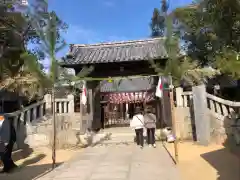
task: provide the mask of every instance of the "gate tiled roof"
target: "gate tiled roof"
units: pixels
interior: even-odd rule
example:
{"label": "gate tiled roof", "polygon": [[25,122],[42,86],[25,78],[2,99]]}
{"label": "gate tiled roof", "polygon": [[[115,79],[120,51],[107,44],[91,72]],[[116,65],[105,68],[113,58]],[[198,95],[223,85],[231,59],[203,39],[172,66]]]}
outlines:
{"label": "gate tiled roof", "polygon": [[105,43],[86,45],[80,45],[74,44],[70,46],[70,52],[68,56],[61,65],[87,64],[104,63],[115,62],[138,61],[153,59],[167,59],[167,54],[166,50],[164,46],[164,38],[151,38],[153,39],[139,40],[119,42]]}

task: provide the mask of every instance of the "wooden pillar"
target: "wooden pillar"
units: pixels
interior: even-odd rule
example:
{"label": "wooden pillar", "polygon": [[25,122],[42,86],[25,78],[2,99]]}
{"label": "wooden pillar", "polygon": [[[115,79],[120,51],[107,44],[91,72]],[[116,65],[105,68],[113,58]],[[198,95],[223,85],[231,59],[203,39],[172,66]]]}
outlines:
{"label": "wooden pillar", "polygon": [[162,115],[161,110],[162,110],[161,105],[161,100],[158,98],[155,103],[156,111],[156,116],[157,120],[156,125],[158,129],[161,128],[161,123],[162,125],[161,121],[162,117],[161,119],[161,113]]}
{"label": "wooden pillar", "polygon": [[129,104],[127,102],[125,106],[127,107],[125,107],[126,111],[125,117],[127,118],[125,119],[129,118],[129,111],[128,107],[129,109]]}
{"label": "wooden pillar", "polygon": [[100,92],[99,81],[89,81],[87,84],[88,89],[92,92],[91,94],[92,97],[90,102],[90,119],[92,119],[91,124],[91,129],[94,130],[101,129],[101,105],[100,103],[101,99]]}
{"label": "wooden pillar", "polygon": [[120,118],[123,119],[124,119],[124,107],[123,109],[124,104],[122,102],[120,105]]}

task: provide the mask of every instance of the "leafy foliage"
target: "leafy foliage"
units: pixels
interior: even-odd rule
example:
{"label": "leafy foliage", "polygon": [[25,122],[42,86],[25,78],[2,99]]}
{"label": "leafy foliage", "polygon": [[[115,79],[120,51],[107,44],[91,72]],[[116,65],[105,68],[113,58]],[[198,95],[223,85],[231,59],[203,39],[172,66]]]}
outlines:
{"label": "leafy foliage", "polygon": [[[22,14],[14,9],[13,4],[6,4],[1,2],[0,7],[1,12],[0,23],[1,40],[0,43],[0,88],[10,90],[26,96],[30,99],[43,91],[43,88],[50,85],[50,80],[42,70],[42,66],[38,61],[40,53],[44,56],[47,54],[51,55],[50,48],[55,48],[55,52],[62,48],[59,46],[53,47],[51,43],[55,43],[59,45],[63,41],[60,35],[60,31],[67,27],[53,12],[49,14],[46,10],[47,4],[45,0],[36,0],[34,5],[28,7],[27,14],[26,16],[22,16]],[[52,17],[55,16],[56,22],[55,32],[50,35],[51,31],[47,34],[41,30],[49,30],[50,28],[49,17]],[[34,49],[34,51],[27,51],[26,46],[28,42],[32,42],[36,43],[41,51]],[[52,63],[52,68],[57,68],[57,63]],[[14,0],[13,3],[17,3]],[[42,41],[43,38],[46,41]]]}
{"label": "leafy foliage", "polygon": [[165,20],[164,16],[162,16],[160,12],[156,7],[153,12],[153,14],[151,20],[150,27],[152,32],[151,36],[154,37],[162,37],[164,36],[165,28],[164,22]]}
{"label": "leafy foliage", "polygon": [[202,66],[206,65],[210,65],[221,70],[222,73],[229,74],[236,79],[240,78],[238,71],[240,71],[239,67],[238,58],[240,50],[240,2],[237,0],[203,0],[191,6],[176,9],[174,12],[174,16],[178,19],[181,25],[181,31],[183,32],[183,36],[181,37],[185,42],[187,51],[190,57],[198,62]]}
{"label": "leafy foliage", "polygon": [[[161,25],[166,37],[165,46],[169,57],[166,64],[165,68],[161,69],[159,65],[156,64],[152,61],[150,61],[151,66],[154,68],[157,73],[163,75],[167,76],[171,74],[173,81],[174,86],[180,86],[183,82],[188,85],[192,86],[204,83],[206,79],[215,75],[219,73],[218,71],[208,68],[202,68],[204,62],[196,61],[196,57],[194,57],[188,47],[187,55],[182,55],[181,51],[185,47],[180,47],[181,35],[184,34],[184,37],[188,36],[192,36],[192,39],[200,39],[203,37],[196,37],[196,34],[193,33],[198,31],[196,27],[200,26],[201,21],[195,21],[190,24],[189,21],[190,17],[195,13],[196,13],[192,7],[188,8],[186,13],[179,13],[179,16],[184,16],[189,15],[189,18],[184,19],[185,23],[180,24],[176,21],[175,17],[176,17],[175,13],[178,13],[178,10],[174,13],[167,14],[167,8],[168,6],[166,0],[163,0],[161,8],[164,16],[164,21]],[[208,55],[207,49],[203,44],[198,44],[199,49],[201,49],[200,54],[202,56],[204,51]],[[188,24],[191,28],[191,33],[185,33],[183,30],[184,28],[189,29]],[[194,43],[188,45],[189,48]],[[207,59],[206,62],[209,62],[209,59]]]}
{"label": "leafy foliage", "polygon": [[[26,34],[27,35],[25,38],[26,43],[30,43],[34,45],[34,46],[31,50],[31,52],[35,54],[38,58],[39,59],[44,59],[46,54],[45,55],[45,50],[42,50],[41,41],[42,41],[42,37],[37,33],[37,29],[35,28],[41,28],[43,29],[48,28],[45,26],[48,26],[47,22],[49,17],[49,13],[55,13],[56,21],[56,39],[57,43],[61,43],[63,40],[61,34],[62,32],[66,32],[68,28],[67,24],[58,17],[55,12],[49,12],[47,11],[48,5],[47,1],[43,0],[34,0],[34,3],[32,3],[25,15],[25,19],[27,20],[28,30]],[[38,27],[36,27],[36,24],[33,24],[32,20],[33,18],[37,18],[38,23]]]}
{"label": "leafy foliage", "polygon": [[[37,37],[39,37],[41,41],[40,42],[40,47],[45,55],[46,55],[46,57],[50,59],[50,79],[53,85],[55,83],[57,79],[58,63],[56,57],[56,53],[57,53],[64,48],[66,44],[64,40],[63,39],[59,39],[58,28],[58,19],[55,12],[46,13],[44,12],[39,13],[33,12],[29,10],[28,12],[29,16],[28,17],[30,23],[31,21],[31,26],[34,27]],[[44,0],[41,1],[43,7],[48,3]],[[42,24],[44,24],[44,28],[43,29]],[[40,0],[37,2],[40,3]]]}
{"label": "leafy foliage", "polygon": [[161,37],[165,36],[165,32],[166,28],[165,25],[166,15],[168,7],[166,0],[162,0],[161,3],[161,7],[160,9],[156,8],[154,8],[153,13],[151,20],[150,26],[152,34],[151,33],[151,37]]}
{"label": "leafy foliage", "polygon": [[222,72],[223,73],[230,75],[233,79],[238,80],[239,80],[240,76],[240,59],[238,59],[238,54],[230,48],[225,48],[227,49],[223,49],[223,51],[217,54],[219,55],[216,56],[216,60],[215,64],[217,68],[218,67]]}
{"label": "leafy foliage", "polygon": [[[24,38],[24,33],[25,21],[19,12],[14,11],[12,4],[4,4],[2,1],[0,4],[1,15],[0,20],[0,27],[1,25],[0,31],[1,35],[0,46],[0,86],[1,90],[6,90],[13,91],[21,95],[25,95],[31,99],[33,97],[39,92],[40,85],[38,80],[36,76],[33,76],[35,70],[31,71],[34,67],[33,65],[40,66],[36,58],[30,55],[28,57],[25,49]],[[29,62],[34,61],[34,63],[30,69]]]}

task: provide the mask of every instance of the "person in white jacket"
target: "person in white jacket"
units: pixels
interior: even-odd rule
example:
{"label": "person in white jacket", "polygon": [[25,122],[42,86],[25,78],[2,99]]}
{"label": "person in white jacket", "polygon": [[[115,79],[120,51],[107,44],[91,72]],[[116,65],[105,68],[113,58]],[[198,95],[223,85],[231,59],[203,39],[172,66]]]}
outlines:
{"label": "person in white jacket", "polygon": [[133,118],[130,123],[130,127],[134,129],[136,134],[136,141],[137,145],[141,147],[142,148],[143,148],[144,142],[143,131],[144,133],[144,117],[140,109],[141,108],[136,108],[135,115],[134,114]]}

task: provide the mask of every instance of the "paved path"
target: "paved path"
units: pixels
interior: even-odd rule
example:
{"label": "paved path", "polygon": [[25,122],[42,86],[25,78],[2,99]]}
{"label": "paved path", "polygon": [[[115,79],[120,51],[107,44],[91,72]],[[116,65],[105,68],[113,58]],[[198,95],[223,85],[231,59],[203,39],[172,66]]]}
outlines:
{"label": "paved path", "polygon": [[38,179],[39,180],[162,180],[180,180],[176,167],[173,163],[171,159],[165,149],[159,144],[156,149],[148,147],[141,149],[133,144],[120,144],[118,145],[105,145],[88,148],[72,161],[64,164],[56,169],[56,170]]}

